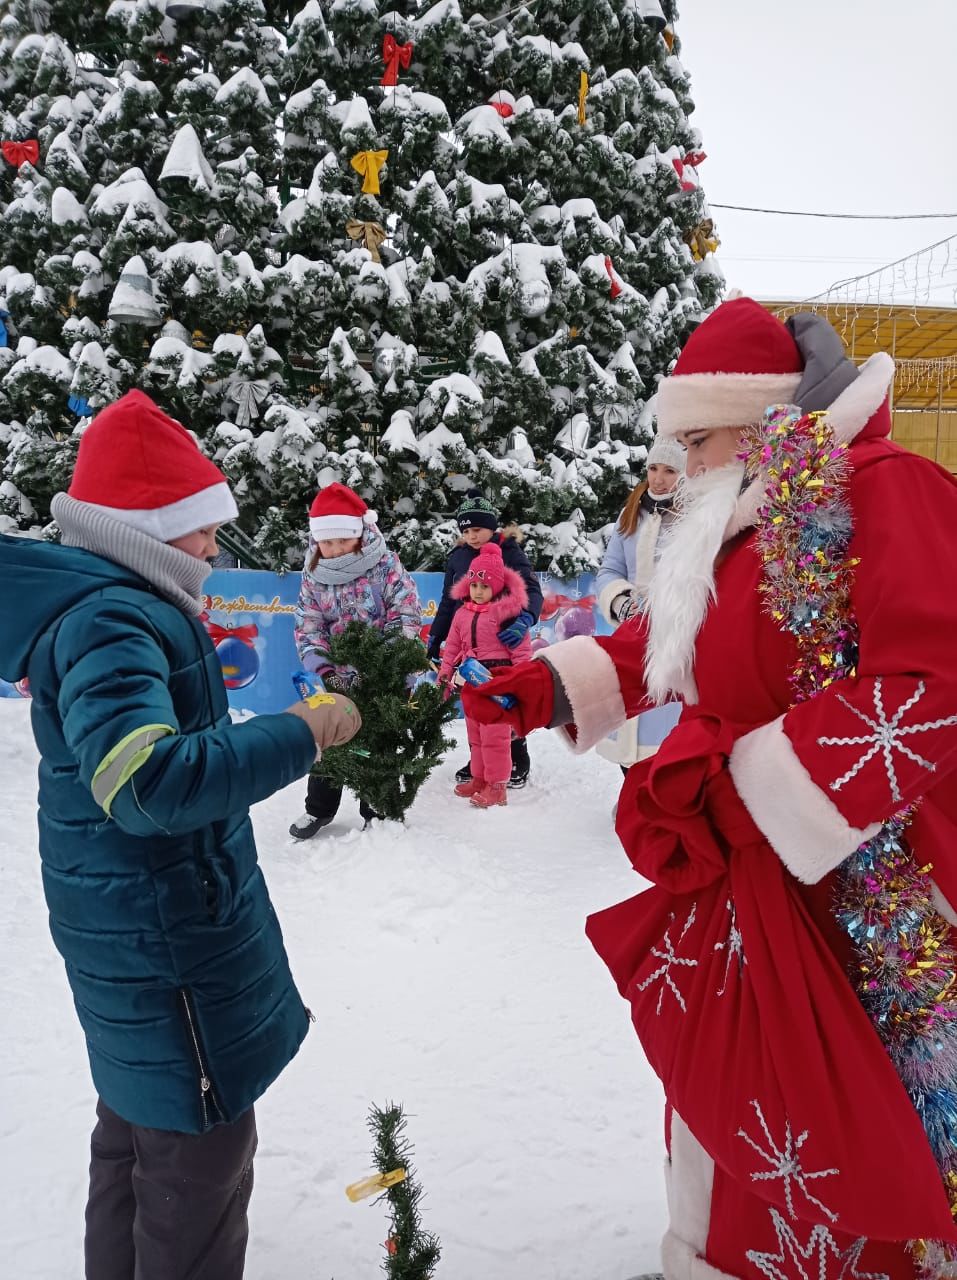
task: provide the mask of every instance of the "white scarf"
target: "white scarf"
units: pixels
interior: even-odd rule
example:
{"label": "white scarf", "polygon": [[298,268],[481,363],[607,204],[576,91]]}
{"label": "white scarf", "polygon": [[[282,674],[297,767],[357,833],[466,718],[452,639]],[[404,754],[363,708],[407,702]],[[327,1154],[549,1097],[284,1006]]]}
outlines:
{"label": "white scarf", "polygon": [[[689,704],[697,702],[697,689],[693,674],[695,642],[714,596],[714,564],[725,538],[738,530],[739,520],[735,518],[744,476],[744,464],[737,462],[679,481],[678,500],[679,513],[664,546],[648,587],[649,634],[645,662],[645,673],[649,697],[659,705],[677,696]],[[743,495],[749,498],[755,486],[751,486]]]}

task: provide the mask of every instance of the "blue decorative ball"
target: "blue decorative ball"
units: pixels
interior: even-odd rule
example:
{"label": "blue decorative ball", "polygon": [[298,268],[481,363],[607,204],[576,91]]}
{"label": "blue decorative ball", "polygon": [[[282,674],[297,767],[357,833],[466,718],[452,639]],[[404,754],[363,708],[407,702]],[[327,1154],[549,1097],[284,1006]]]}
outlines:
{"label": "blue decorative ball", "polygon": [[254,681],[260,670],[260,659],[255,647],[233,637],[221,641],[216,647],[216,652],[220,659],[225,686],[229,690],[243,689]]}

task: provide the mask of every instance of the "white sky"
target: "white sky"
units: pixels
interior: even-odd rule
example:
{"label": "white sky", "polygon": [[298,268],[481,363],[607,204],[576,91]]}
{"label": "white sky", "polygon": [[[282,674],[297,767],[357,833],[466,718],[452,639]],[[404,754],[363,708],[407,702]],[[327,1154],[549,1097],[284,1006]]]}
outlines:
{"label": "white sky", "polygon": [[[698,173],[710,202],[775,208],[862,213],[957,213],[957,0],[680,0],[677,28],[696,106],[692,122],[701,130],[707,158]],[[849,221],[781,217],[714,209],[722,245],[718,256],[730,286],[761,298],[801,299],[825,290],[833,281],[871,271],[957,233],[957,218],[905,222]],[[957,239],[938,251],[894,286],[897,299],[957,306]],[[882,279],[882,301],[890,301],[890,274]]]}

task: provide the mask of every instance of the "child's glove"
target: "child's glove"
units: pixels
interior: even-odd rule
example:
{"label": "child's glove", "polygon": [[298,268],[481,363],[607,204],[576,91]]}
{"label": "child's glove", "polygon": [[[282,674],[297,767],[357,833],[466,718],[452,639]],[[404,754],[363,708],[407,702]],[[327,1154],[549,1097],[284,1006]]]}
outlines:
{"label": "child's glove", "polygon": [[439,662],[442,645],[442,642],[433,638],[430,631],[430,637],[427,646],[427,656],[430,662],[435,663]]}
{"label": "child's glove", "polygon": [[507,648],[514,648],[519,645],[535,622],[534,614],[524,608],[513,621],[496,634],[498,639]]}
{"label": "child's glove", "polygon": [[[520,663],[505,669],[490,680],[478,686],[466,685],[462,691],[463,707],[467,716],[486,724],[508,724],[519,737],[524,737],[534,729],[548,726],[552,717],[554,702],[554,674],[545,661],[535,660]],[[494,695],[510,694],[518,700],[513,707],[506,709],[493,700]]]}

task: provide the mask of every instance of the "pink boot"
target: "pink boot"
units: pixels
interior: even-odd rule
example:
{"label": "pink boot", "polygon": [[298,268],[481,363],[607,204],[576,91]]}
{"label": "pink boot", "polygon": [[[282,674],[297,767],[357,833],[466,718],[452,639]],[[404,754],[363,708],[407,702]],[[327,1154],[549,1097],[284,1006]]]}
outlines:
{"label": "pink boot", "polygon": [[483,779],[471,778],[456,785],[454,789],[454,794],[461,797],[470,798],[475,796],[483,790],[487,785]]}
{"label": "pink boot", "polygon": [[506,782],[484,783],[484,789],[478,791],[471,796],[471,804],[482,809],[498,806],[507,806]]}

